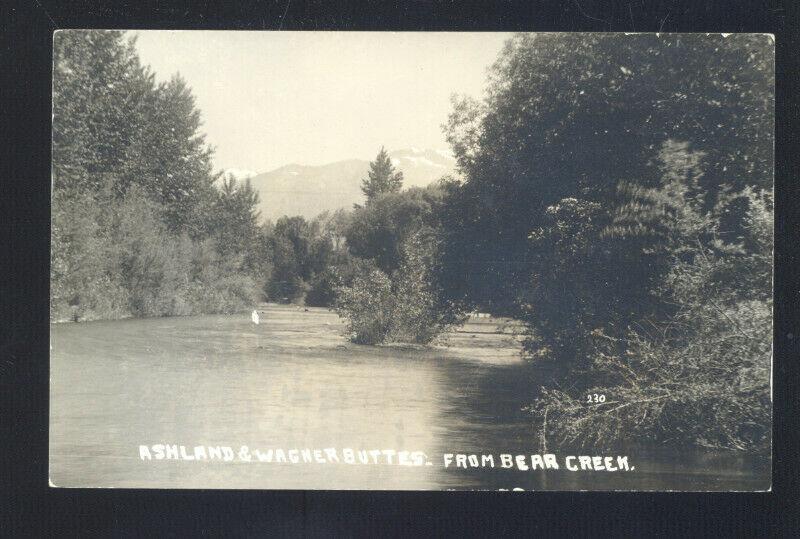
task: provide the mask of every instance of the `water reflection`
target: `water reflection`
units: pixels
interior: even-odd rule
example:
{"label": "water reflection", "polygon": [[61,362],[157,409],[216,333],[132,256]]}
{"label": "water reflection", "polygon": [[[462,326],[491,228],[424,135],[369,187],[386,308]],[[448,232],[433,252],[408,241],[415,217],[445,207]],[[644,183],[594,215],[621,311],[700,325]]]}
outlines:
{"label": "water reflection", "polygon": [[[634,456],[638,471],[630,474],[513,471],[499,468],[443,469],[443,453],[536,454],[538,445],[522,407],[531,401],[539,372],[521,360],[513,337],[482,332],[471,326],[449,338],[449,345],[431,349],[356,346],[345,342],[337,316],[317,308],[308,312],[276,306],[261,314],[261,324],[253,325],[249,316],[214,316],[52,325],[50,458],[52,482],[64,486],[226,488],[427,489],[467,488],[586,489],[650,488],[743,489],[763,487],[764,468],[742,457],[662,454],[641,450]],[[419,467],[376,465],[155,461],[141,461],[138,454],[138,444],[240,445],[263,449],[324,448],[424,450],[432,464]]]}

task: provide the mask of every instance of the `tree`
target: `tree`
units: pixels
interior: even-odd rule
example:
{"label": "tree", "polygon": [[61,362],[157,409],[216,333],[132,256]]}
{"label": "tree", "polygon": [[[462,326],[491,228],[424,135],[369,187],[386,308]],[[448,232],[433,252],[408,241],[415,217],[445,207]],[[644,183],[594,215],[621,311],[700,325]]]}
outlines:
{"label": "tree", "polygon": [[162,204],[165,213],[163,217],[170,229],[177,232],[186,232],[195,238],[205,237],[209,231],[205,225],[216,196],[214,185],[219,176],[213,173],[212,152],[205,142],[205,136],[199,132],[202,115],[195,105],[195,99],[186,83],[179,75],[175,75],[167,82],[159,84],[148,97],[144,106],[147,121],[137,133],[128,150],[129,161],[122,178],[123,190],[131,185],[141,185],[153,199]]}
{"label": "tree", "polygon": [[201,119],[190,90],[179,76],[157,86],[149,68],[141,66],[133,39],[126,39],[122,31],[70,30],[57,32],[54,39],[53,122],[53,189],[64,196],[83,190],[97,193],[111,183],[113,196],[122,197],[133,184],[143,187],[149,197],[161,205],[167,225],[175,232],[189,232],[194,237],[204,236],[203,223],[213,198],[213,183],[216,178],[212,171],[211,152],[199,130]]}
{"label": "tree", "polygon": [[446,299],[442,293],[441,284],[434,279],[434,271],[438,264],[441,238],[439,216],[448,182],[437,182],[425,188],[412,188],[401,192],[380,194],[364,207],[357,207],[351,215],[344,233],[352,260],[339,266],[334,274],[336,311],[347,320],[353,343],[372,344],[395,341],[427,344],[451,325],[460,322],[460,306]]}
{"label": "tree", "polygon": [[318,226],[322,236],[330,240],[333,250],[337,255],[346,254],[346,231],[349,225],[351,217],[351,213],[341,207],[333,212],[325,211],[320,214],[313,219],[313,223]]}
{"label": "tree", "polygon": [[310,253],[312,263],[313,275],[308,283],[309,287],[305,300],[306,305],[324,307],[332,307],[335,303],[337,289],[346,284],[350,284],[355,276],[358,261],[349,253],[346,243],[346,232],[350,222],[351,214],[342,208],[333,212],[325,211],[314,218],[310,224],[316,234],[313,241]]}
{"label": "tree", "polygon": [[[714,206],[707,207],[700,183],[705,165],[702,152],[694,151],[687,144],[668,140],[658,153],[663,182],[658,187],[624,186],[632,201],[617,209],[606,235],[624,238],[661,238],[650,245],[670,261],[669,268],[653,292],[678,307],[663,319],[649,320],[618,338],[597,330],[593,331],[595,344],[588,370],[581,377],[572,372],[568,383],[546,389],[531,409],[540,422],[541,438],[598,448],[609,448],[636,437],[669,444],[768,452],[770,445],[770,373],[772,349],[772,247],[773,203],[771,191],[748,187],[737,193],[723,192]],[[733,239],[727,233],[732,204],[742,208],[741,235]],[[607,405],[586,406],[582,401],[586,394],[614,395]]]}
{"label": "tree", "polygon": [[143,188],[135,186],[113,210],[112,239],[114,259],[110,264],[128,294],[128,312],[134,316],[157,316],[190,314],[191,310],[188,299],[188,294],[191,253],[191,243],[187,237],[170,234],[166,225],[161,219],[161,208],[146,195]]}
{"label": "tree", "polygon": [[58,31],[54,36],[53,113],[51,284],[51,318],[57,319],[115,318],[129,314],[128,292],[121,283],[113,264],[115,247],[112,237],[113,214],[112,208],[116,207],[118,181],[124,170],[129,142],[147,121],[143,103],[148,93],[153,91],[153,76],[139,64],[133,42],[117,31]]}
{"label": "tree", "polygon": [[258,225],[260,213],[257,209],[259,202],[259,194],[252,186],[249,179],[239,182],[233,175],[229,175],[223,179],[210,213],[211,235],[217,240],[217,248],[221,256],[238,261],[239,269],[253,275],[258,275],[260,262],[257,255]]}
{"label": "tree", "polygon": [[373,266],[364,268],[354,276],[351,284],[336,290],[336,309],[340,316],[347,320],[347,329],[350,334],[349,339],[356,344],[377,344],[385,342],[391,333],[393,326],[394,307],[396,303],[396,299],[393,293],[391,279],[383,272]]}
{"label": "tree", "polygon": [[308,222],[301,216],[285,216],[278,219],[272,231],[270,240],[274,261],[274,270],[268,288],[268,296],[278,300],[301,301],[308,290],[309,284],[317,274],[322,272],[329,266],[333,250],[330,238],[323,234],[318,221]]}
{"label": "tree", "polygon": [[368,177],[362,180],[361,189],[367,199],[368,204],[376,197],[382,194],[399,192],[402,187],[403,175],[401,171],[395,171],[390,158],[386,150],[382,147],[375,160],[370,163],[370,169],[368,172]]}
{"label": "tree", "polygon": [[117,180],[129,167],[127,150],[148,121],[146,106],[154,91],[153,75],[140,65],[133,40],[125,40],[122,31],[103,31],[63,30],[54,33],[53,114],[53,191],[64,194],[86,191],[99,191],[111,179]]}
{"label": "tree", "polygon": [[335,306],[338,313],[346,319],[351,341],[360,344],[377,344],[387,342],[405,342],[428,344],[448,327],[461,321],[460,311],[452,305],[442,301],[441,292],[431,277],[432,267],[436,263],[438,246],[436,230],[430,227],[422,226],[403,240],[401,247],[401,259],[399,267],[390,275],[378,268],[372,260],[367,260],[356,267],[352,279],[337,288]]}
{"label": "tree", "polygon": [[396,302],[392,318],[392,331],[389,337],[394,340],[415,342],[421,344],[428,344],[449,326],[463,322],[460,311],[456,306],[443,301],[441,291],[432,276],[433,267],[437,263],[439,246],[437,230],[427,226],[423,226],[408,237],[402,244],[402,262],[393,279],[393,289]]}
{"label": "tree", "polygon": [[114,264],[116,251],[111,235],[111,227],[101,225],[108,219],[101,215],[109,210],[108,205],[99,204],[93,193],[78,193],[68,197],[59,194],[53,198],[51,229],[51,280],[50,293],[51,319],[61,321],[100,318],[118,318],[128,314],[128,293],[117,277]]}
{"label": "tree", "polygon": [[[242,188],[229,182],[227,194],[216,196],[210,151],[199,131],[201,121],[188,85],[177,76],[165,83],[155,84],[153,74],[139,63],[134,41],[118,31],[70,30],[57,32],[54,37],[53,118],[53,171],[51,269],[51,317],[56,320],[187,314],[193,312],[228,312],[251,305],[257,298],[249,271],[261,265],[248,253],[257,215],[253,213],[255,192],[247,185]],[[208,256],[208,236],[213,230],[223,251],[234,256]]]}
{"label": "tree", "polygon": [[[622,183],[653,187],[660,183],[658,152],[666,140],[689,141],[694,149],[705,154],[707,165],[699,182],[710,207],[724,190],[741,191],[749,185],[766,189],[772,182],[772,46],[768,36],[645,36],[526,34],[511,38],[492,70],[487,98],[483,102],[457,101],[446,128],[464,182],[449,189],[442,219],[444,237],[440,278],[451,300],[526,319],[533,328],[541,319],[553,324],[563,320],[561,328],[550,327],[549,334],[569,336],[580,310],[585,332],[573,336],[563,352],[568,358],[597,325],[620,336],[632,322],[661,314],[663,306],[651,293],[669,267],[669,261],[655,250],[644,248],[651,239],[604,236],[602,232],[626,196],[616,188]],[[566,257],[564,226],[585,235],[585,251],[573,253],[571,267],[554,274]],[[729,219],[735,225],[720,232],[734,237],[741,233],[741,213]],[[590,208],[600,209],[586,222]]]}
{"label": "tree", "polygon": [[345,232],[346,241],[351,254],[358,257],[374,260],[378,268],[390,275],[400,266],[402,258],[402,245],[407,238],[424,225],[435,226],[437,217],[435,210],[442,192],[435,185],[428,188],[412,188],[402,192],[378,194],[368,205],[354,210]]}

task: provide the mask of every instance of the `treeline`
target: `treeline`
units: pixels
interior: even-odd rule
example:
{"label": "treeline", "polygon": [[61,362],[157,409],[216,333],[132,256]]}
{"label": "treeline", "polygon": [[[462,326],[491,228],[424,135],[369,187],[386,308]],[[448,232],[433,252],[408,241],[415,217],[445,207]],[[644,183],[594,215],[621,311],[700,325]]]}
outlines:
{"label": "treeline", "polygon": [[[770,402],[773,136],[773,46],[768,35],[521,35],[510,40],[492,70],[486,100],[457,99],[446,129],[465,181],[449,190],[441,217],[442,247],[437,276],[450,303],[510,315],[526,322],[529,329],[525,348],[529,356],[552,362],[559,367],[532,407],[543,442],[601,447],[637,440],[731,448],[768,448],[770,443]],[[606,402],[586,402],[594,394],[606,395]]]}
{"label": "treeline", "polygon": [[364,207],[356,206],[350,215],[345,237],[348,249],[356,263],[353,271],[338,281],[335,290],[335,306],[340,315],[347,320],[351,341],[358,343],[371,344],[393,341],[429,343],[447,328],[461,320],[461,311],[445,297],[442,287],[447,285],[436,281],[435,274],[439,259],[442,207],[450,180],[445,177],[425,189],[415,188],[402,190],[402,173],[395,171],[385,150],[381,149],[362,185],[366,200]]}
{"label": "treeline", "polygon": [[395,170],[386,151],[381,149],[362,182],[365,204],[320,215],[308,222],[301,217],[282,217],[274,224],[264,224],[259,244],[267,248],[260,257],[271,269],[265,281],[265,296],[276,301],[301,303],[312,306],[332,307],[347,320],[350,340],[357,343],[374,344],[390,341],[429,343],[447,327],[459,321],[459,312],[449,307],[432,275],[438,256],[440,229],[439,217],[446,187],[444,180],[423,188],[402,189],[403,174]]}
{"label": "treeline", "polygon": [[[257,210],[258,196],[249,183],[213,171],[212,152],[200,132],[201,118],[188,85],[178,76],[158,84],[153,73],[139,62],[134,42],[117,31],[66,31],[55,34],[53,98],[53,167],[51,261],[51,320],[81,320],[237,312],[265,300],[340,308],[343,313],[352,307],[363,311],[363,323],[355,322],[351,330],[359,342],[378,342],[392,337],[426,342],[438,332],[410,310],[405,319],[414,318],[415,330],[398,330],[402,303],[390,299],[405,294],[423,294],[427,289],[410,278],[428,279],[421,239],[433,219],[440,188],[402,190],[402,174],[394,170],[387,153],[382,148],[363,183],[366,206],[319,215],[311,221],[297,215],[262,223]],[[381,276],[391,283],[376,308],[384,312],[385,320],[376,325],[356,299],[366,280]],[[431,311],[436,304],[429,298],[425,303]],[[437,310],[430,318],[442,319]]]}
{"label": "treeline", "polygon": [[179,75],[158,84],[150,70],[140,64],[133,42],[117,31],[60,31],[54,37],[52,212],[51,263],[51,318],[55,320],[175,315],[203,312],[231,312],[257,301],[263,269],[244,246],[258,235],[257,196],[249,186],[213,172],[210,150],[199,131],[201,120],[189,88]]}
{"label": "treeline", "polygon": [[[445,129],[458,163],[459,179],[446,178],[425,189],[402,189],[402,178],[382,149],[363,182],[364,205],[314,218],[288,217],[260,224],[252,187],[212,172],[211,152],[198,133],[200,119],[187,86],[179,77],[158,85],[119,32],[73,31],[56,33],[54,85],[52,317],[101,318],[237,311],[263,299],[333,307],[347,320],[350,339],[361,344],[400,341],[427,343],[472,309],[513,317],[527,324],[526,356],[555,365],[532,407],[542,444],[609,446],[636,439],[737,449],[767,449],[770,444],[770,383],[772,286],[773,51],[769,36],[546,34],[511,38],[492,70],[485,100],[456,99]],[[605,402],[586,402],[594,393],[606,395]]]}

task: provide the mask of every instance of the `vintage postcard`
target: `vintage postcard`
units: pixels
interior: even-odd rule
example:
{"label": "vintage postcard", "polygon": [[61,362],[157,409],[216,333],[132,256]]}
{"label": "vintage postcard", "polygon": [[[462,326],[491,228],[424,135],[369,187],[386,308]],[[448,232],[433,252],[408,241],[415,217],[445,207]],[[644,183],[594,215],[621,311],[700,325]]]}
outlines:
{"label": "vintage postcard", "polygon": [[766,34],[701,34],[149,31],[58,30],[54,36],[53,88],[49,467],[51,486],[234,489],[759,491],[771,489],[774,103],[774,37]]}

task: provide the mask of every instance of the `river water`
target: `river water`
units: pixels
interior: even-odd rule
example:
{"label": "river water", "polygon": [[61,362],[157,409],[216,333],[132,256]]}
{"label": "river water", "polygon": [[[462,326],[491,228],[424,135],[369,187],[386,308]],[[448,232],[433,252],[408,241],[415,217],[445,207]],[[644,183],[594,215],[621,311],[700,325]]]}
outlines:
{"label": "river water", "polygon": [[[733,453],[700,451],[678,452],[646,447],[609,454],[627,456],[632,469],[623,472],[564,470],[565,456],[588,454],[550,448],[561,464],[560,470],[502,468],[500,454],[529,455],[538,453],[538,442],[524,408],[535,397],[537,370],[520,358],[517,337],[497,329],[495,321],[474,320],[433,348],[355,346],[346,341],[339,317],[326,310],[271,305],[263,307],[259,326],[252,323],[249,315],[184,317],[51,325],[50,482],[56,486],[77,487],[442,490],[449,489],[602,490],[761,490],[769,487],[769,460]],[[155,444],[183,446],[191,457],[195,446],[232,448],[234,459],[155,459]],[[340,461],[261,462],[254,456],[256,448],[263,457],[293,450],[333,449]],[[493,455],[496,467],[444,467],[445,454]],[[370,464],[343,462],[344,450],[388,450]],[[412,451],[420,466],[387,464],[392,451]]]}

